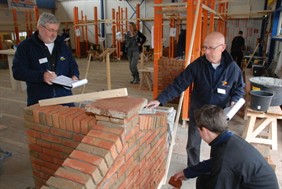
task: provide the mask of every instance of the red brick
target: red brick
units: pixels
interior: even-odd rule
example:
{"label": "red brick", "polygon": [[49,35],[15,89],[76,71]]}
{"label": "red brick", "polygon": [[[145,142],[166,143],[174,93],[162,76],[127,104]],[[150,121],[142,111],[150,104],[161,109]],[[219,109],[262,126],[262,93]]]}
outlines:
{"label": "red brick", "polygon": [[85,118],[86,119],[81,120],[81,126],[80,124],[81,128],[81,133],[86,135],[90,130],[90,129],[89,125],[97,122],[96,121],[96,120],[94,116],[89,116]]}
{"label": "red brick", "polygon": [[60,108],[62,106],[55,105],[53,106],[45,106],[45,108],[40,111],[42,112],[39,112],[39,119],[41,124],[46,125],[47,125],[46,113],[48,113],[52,111]]}
{"label": "red brick", "polygon": [[121,156],[117,157],[113,164],[110,168],[108,172],[107,171],[107,176],[110,176],[114,174],[114,173],[118,173],[118,170],[119,172],[122,166],[124,167],[125,161],[125,159],[123,155],[119,155]]}
{"label": "red brick", "polygon": [[72,132],[71,132],[57,128],[54,127],[50,129],[50,132],[52,135],[61,137],[71,139],[73,135]]}
{"label": "red brick", "polygon": [[98,130],[108,133],[114,134],[118,136],[122,135],[124,132],[124,128],[120,126],[112,127],[105,126],[103,125],[97,124],[94,126],[94,130]]}
{"label": "red brick", "polygon": [[126,141],[133,137],[134,136],[138,134],[139,131],[140,133],[140,130],[138,126],[134,127],[131,131],[128,132],[130,133],[126,133],[125,139]]}
{"label": "red brick", "polygon": [[120,166],[118,170],[117,169],[118,178],[124,175],[126,172],[129,166],[129,165],[133,163],[133,158],[128,159],[127,161],[123,161],[125,162]]}
{"label": "red brick", "polygon": [[63,157],[62,153],[51,149],[43,149],[43,153],[50,156],[59,158],[63,158]]}
{"label": "red brick", "polygon": [[66,117],[65,122],[66,120],[66,129],[69,131],[73,131],[74,127],[73,129],[73,120],[77,117],[81,115],[83,113],[81,109],[77,109],[79,110],[75,110],[76,112],[70,116]]}
{"label": "red brick", "polygon": [[47,125],[50,126],[54,126],[53,122],[53,118],[52,115],[57,113],[61,111],[67,107],[64,106],[58,106],[58,108],[51,111],[49,111],[45,113]]}
{"label": "red brick", "polygon": [[64,189],[84,189],[86,188],[82,185],[77,183],[63,178],[57,177],[51,177],[47,182],[48,186],[51,186],[55,188]]}
{"label": "red brick", "polygon": [[51,148],[54,150],[61,152],[63,152],[69,154],[75,149],[68,147],[58,144],[51,144]]}
{"label": "red brick", "polygon": [[40,171],[41,169],[41,172],[51,175],[52,175],[56,172],[55,171],[46,167],[41,167]]}
{"label": "red brick", "polygon": [[125,159],[127,162],[138,149],[138,144],[135,143],[133,146],[129,147],[129,150],[128,148],[126,155],[125,153],[125,158],[127,159]]}
{"label": "red brick", "polygon": [[54,161],[53,157],[42,153],[40,153],[38,154],[39,158],[40,159],[44,161],[50,162],[54,162]]}
{"label": "red brick", "polygon": [[38,159],[34,157],[31,156],[30,158],[32,163],[36,164],[40,166],[44,166],[44,161],[40,159]]}
{"label": "red brick", "polygon": [[98,156],[81,151],[77,150],[75,150],[71,153],[70,157],[76,159],[81,160],[96,166],[98,167],[102,174],[104,176],[108,170],[108,168],[106,164],[104,159]]}
{"label": "red brick", "polygon": [[95,155],[99,156],[104,158],[108,167],[110,167],[113,163],[113,158],[111,153],[110,152],[110,151],[94,146],[89,145],[84,143],[80,143],[76,149],[82,151]]}
{"label": "red brick", "polygon": [[65,130],[67,129],[66,122],[66,118],[70,116],[71,116],[76,113],[78,108],[74,107],[70,107],[68,110],[68,111],[65,112],[59,116],[59,126],[60,128]]}
{"label": "red brick", "polygon": [[43,109],[45,108],[43,107],[39,107],[41,106],[34,108],[33,110],[33,114],[34,122],[36,123],[40,123],[39,114],[39,112]]}
{"label": "red brick", "polygon": [[97,130],[91,130],[90,132],[89,130],[88,136],[89,136],[102,139],[109,141],[116,142],[119,138],[119,136],[109,133],[107,133]]}
{"label": "red brick", "polygon": [[29,136],[27,136],[28,143],[31,144],[36,144],[37,139],[33,137]]}
{"label": "red brick", "polygon": [[61,166],[63,163],[65,159],[53,158],[53,162],[56,164]]}
{"label": "red brick", "polygon": [[43,140],[42,139],[38,139],[37,141],[37,145],[45,148],[50,148],[51,146],[51,144],[50,143]]}
{"label": "red brick", "polygon": [[41,137],[41,133],[37,131],[31,130],[30,129],[26,131],[27,135],[35,138],[40,138]]}
{"label": "red brick", "polygon": [[43,140],[55,143],[61,143],[61,138],[54,136],[53,136],[49,134],[42,133],[41,136],[41,137]]}
{"label": "red brick", "polygon": [[94,102],[86,106],[86,110],[87,112],[91,112],[97,115],[100,115],[112,117],[123,119],[126,118],[131,117],[134,115],[138,114],[139,109],[145,106],[147,102],[147,100],[145,99],[129,97],[119,97],[121,98],[117,98],[105,99],[97,100]]}
{"label": "red brick", "polygon": [[103,148],[109,150],[114,146],[114,143],[112,142],[101,139],[88,136],[85,136],[82,141],[84,143],[92,145]]}
{"label": "red brick", "polygon": [[55,172],[60,166],[56,164],[48,162],[44,162],[45,167],[46,167],[54,171]]}
{"label": "red brick", "polygon": [[32,169],[35,169],[40,171],[41,166],[34,163],[32,163]]}
{"label": "red brick", "polygon": [[102,176],[101,176],[98,168],[97,167],[87,163],[85,163],[81,161],[75,160],[77,159],[71,159],[69,158],[64,161],[63,166],[72,168],[73,169],[77,170],[83,173],[90,175],[93,179],[95,183],[96,184],[97,184],[102,180]]}
{"label": "red brick", "polygon": [[62,145],[69,147],[74,148],[76,148],[78,146],[79,142],[72,140],[66,139],[62,139],[62,143],[61,141]]}
{"label": "red brick", "polygon": [[73,120],[73,126],[74,132],[79,133],[81,133],[81,124],[82,120],[87,119],[85,118],[90,117],[84,112],[82,113],[81,114],[81,115],[77,117]]}
{"label": "red brick", "polygon": [[94,187],[95,185],[89,175],[69,169],[64,168],[60,167],[55,173],[55,176],[59,176],[60,177],[65,178],[71,181],[76,182],[83,185],[92,186]]}
{"label": "red brick", "polygon": [[31,151],[42,152],[43,151],[42,147],[39,146],[35,144],[29,144],[29,148]]}
{"label": "red brick", "polygon": [[84,137],[86,136],[81,134],[75,134],[74,132],[73,137],[74,141],[81,142]]}

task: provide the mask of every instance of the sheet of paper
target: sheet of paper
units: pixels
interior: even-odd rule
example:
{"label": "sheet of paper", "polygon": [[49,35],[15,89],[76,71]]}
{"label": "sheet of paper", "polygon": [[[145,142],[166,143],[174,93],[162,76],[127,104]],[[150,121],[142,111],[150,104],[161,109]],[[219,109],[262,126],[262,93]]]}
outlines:
{"label": "sheet of paper", "polygon": [[55,78],[57,79],[53,80],[53,83],[60,85],[65,86],[69,88],[75,88],[85,84],[87,84],[88,80],[86,79],[79,80],[75,81],[68,77],[63,75],[61,75],[57,77]]}

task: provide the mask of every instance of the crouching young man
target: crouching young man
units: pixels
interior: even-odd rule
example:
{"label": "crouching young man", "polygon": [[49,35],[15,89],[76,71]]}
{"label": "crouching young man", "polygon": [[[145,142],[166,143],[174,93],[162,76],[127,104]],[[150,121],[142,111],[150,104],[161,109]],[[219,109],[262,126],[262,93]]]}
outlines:
{"label": "crouching young man", "polygon": [[222,109],[214,105],[206,105],[195,112],[195,119],[200,135],[204,141],[210,145],[211,147],[210,159],[201,162],[194,166],[188,167],[182,171],[174,175],[175,179],[183,180],[197,177],[196,186],[197,189],[270,189],[279,189],[276,175],[272,169],[262,156],[255,148],[240,137],[227,130],[227,124],[226,117]]}

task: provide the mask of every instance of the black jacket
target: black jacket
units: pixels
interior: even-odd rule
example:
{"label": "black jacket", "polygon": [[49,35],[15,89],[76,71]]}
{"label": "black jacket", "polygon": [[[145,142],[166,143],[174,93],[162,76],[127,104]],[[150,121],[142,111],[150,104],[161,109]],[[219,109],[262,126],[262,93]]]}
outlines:
{"label": "black jacket", "polygon": [[192,178],[205,175],[203,180],[199,179],[199,184],[205,189],[279,189],[276,175],[270,166],[262,156],[255,148],[240,137],[230,132],[225,131],[210,143],[211,149],[210,159],[202,162],[195,166],[186,168],[184,172],[186,178]]}
{"label": "black jacket", "polygon": [[[134,36],[134,39],[137,47],[139,43],[140,44],[139,48],[139,52],[142,52],[143,51],[142,47],[143,49],[143,45],[146,41],[146,36],[139,31],[137,31],[137,35]],[[130,35],[131,36],[130,32],[127,32],[125,36],[125,52],[128,52],[130,37],[131,39]]]}
{"label": "black jacket", "polygon": [[[194,83],[191,97],[190,118],[195,110],[207,104],[212,104],[224,108],[232,101],[236,102],[243,97],[244,93],[244,84],[243,79],[240,68],[238,66],[231,56],[226,50],[222,54],[222,60],[220,66],[215,70],[205,56],[201,56],[193,62],[175,79],[173,83],[166,88],[157,98],[162,105],[177,97],[185,90],[189,87],[191,83]],[[223,90],[225,94],[221,94]]]}
{"label": "black jacket", "polygon": [[[50,56],[48,49],[44,44],[38,37],[38,30],[29,38],[20,43],[17,49],[13,63],[13,75],[16,80],[26,81],[27,89],[27,95],[28,97],[27,102],[27,106],[38,103],[39,100],[44,99],[56,97],[67,96],[72,94],[72,92],[58,85],[49,85],[44,82],[43,76],[45,71],[50,70],[55,71],[57,75],[64,75],[70,77],[75,76],[79,77],[78,66],[71,52],[64,42],[62,37],[58,36],[54,43],[55,43],[53,52],[56,56],[54,57]],[[50,63],[54,59],[56,67],[52,70]]]}

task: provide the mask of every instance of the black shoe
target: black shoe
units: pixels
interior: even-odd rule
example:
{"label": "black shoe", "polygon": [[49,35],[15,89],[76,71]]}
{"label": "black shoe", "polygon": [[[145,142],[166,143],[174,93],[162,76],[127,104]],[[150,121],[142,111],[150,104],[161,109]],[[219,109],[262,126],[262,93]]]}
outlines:
{"label": "black shoe", "polygon": [[129,82],[131,83],[132,85],[135,79],[135,76],[134,75],[132,81]]}
{"label": "black shoe", "polygon": [[140,78],[139,77],[135,77],[135,79],[134,79],[132,84],[139,84],[140,82]]}

